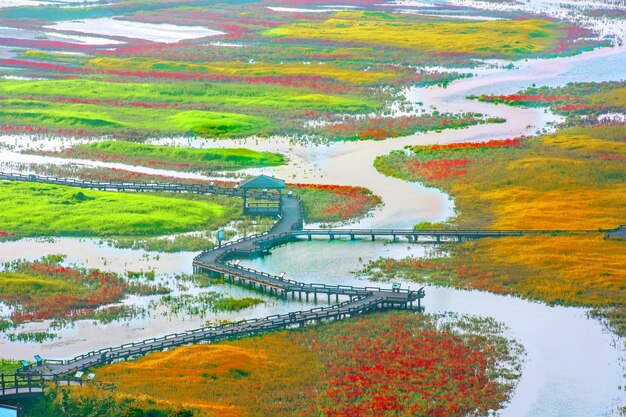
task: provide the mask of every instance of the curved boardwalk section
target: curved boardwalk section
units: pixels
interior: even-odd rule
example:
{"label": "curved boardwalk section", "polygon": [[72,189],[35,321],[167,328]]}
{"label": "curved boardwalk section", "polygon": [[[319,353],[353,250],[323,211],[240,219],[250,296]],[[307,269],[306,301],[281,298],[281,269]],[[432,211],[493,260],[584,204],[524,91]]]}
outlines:
{"label": "curved boardwalk section", "polygon": [[[305,237],[310,240],[315,236],[328,236],[331,240],[343,235],[349,238],[387,236],[394,239],[403,236],[413,241],[426,238],[434,242],[504,236],[519,236],[528,234],[591,233],[599,231],[557,231],[427,230],[395,229],[303,229],[302,204],[298,198],[288,196],[282,198],[279,220],[268,232],[247,237],[203,252],[194,258],[193,264],[194,272],[221,276],[233,283],[242,285],[280,297],[289,297],[317,301],[318,297],[327,298],[329,303],[334,299],[335,305],[278,315],[201,328],[89,352],[68,360],[45,360],[22,369],[15,375],[0,375],[0,398],[42,393],[47,383],[58,382],[61,377],[69,384],[81,382],[72,380],[73,373],[98,365],[136,357],[152,352],[195,343],[209,343],[328,320],[339,319],[369,312],[376,309],[421,307],[421,300],[425,294],[423,289],[415,291],[402,290],[398,287],[390,289],[385,288],[303,283],[240,266],[237,260],[259,256],[268,253],[271,248]],[[242,198],[245,194],[237,188],[224,188],[211,185],[203,185],[114,182],[99,182],[10,173],[0,173],[0,180],[29,181],[103,190],[146,192],[153,191],[167,191],[225,195]],[[276,195],[264,191],[247,194],[251,196],[257,195],[267,199],[278,199]]]}
{"label": "curved boardwalk section", "polygon": [[[58,360],[48,359],[20,370],[16,375],[2,376],[0,380],[0,398],[26,394],[30,395],[41,393],[45,387],[46,381],[51,382],[63,378],[71,380],[70,374],[98,365],[133,358],[152,352],[195,343],[205,343],[258,334],[269,331],[362,314],[376,309],[412,307],[416,301],[418,309],[425,292],[373,287],[359,287],[321,284],[306,284],[243,267],[231,262],[234,259],[249,258],[267,253],[272,247],[295,240],[303,230],[302,204],[298,198],[284,196],[280,217],[276,224],[266,233],[250,236],[204,252],[195,258],[193,264],[195,272],[221,275],[232,282],[241,284],[279,296],[285,297],[289,295],[316,299],[320,296],[327,296],[329,303],[333,297],[338,304],[285,314],[201,328],[89,352],[68,360]],[[175,184],[144,184],[111,182],[105,183],[29,175],[0,173],[0,180],[30,181],[115,191],[172,191],[227,195],[240,197],[244,194],[237,189],[206,186]],[[348,298],[339,304],[339,297]],[[268,194],[258,193],[266,198]]]}

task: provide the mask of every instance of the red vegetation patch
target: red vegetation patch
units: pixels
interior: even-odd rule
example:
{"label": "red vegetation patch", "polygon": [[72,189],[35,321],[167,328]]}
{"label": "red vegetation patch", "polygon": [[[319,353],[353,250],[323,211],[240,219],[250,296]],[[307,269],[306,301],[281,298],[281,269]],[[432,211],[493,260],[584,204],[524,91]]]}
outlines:
{"label": "red vegetation patch", "polygon": [[[626,156],[621,155],[605,154],[598,154],[596,155],[592,155],[602,159],[613,160],[622,161],[626,161]],[[626,141],[626,137],[624,140]]]}
{"label": "red vegetation patch", "polygon": [[131,157],[121,154],[94,151],[90,150],[84,150],[80,148],[69,148],[61,151],[32,151],[33,154],[40,155],[60,157],[67,158],[86,159],[96,160],[106,162],[116,162],[153,168],[177,170],[191,170],[189,169],[199,170],[205,168],[198,164],[169,162],[164,160],[157,160],[144,157]]}
{"label": "red vegetation patch", "polygon": [[566,101],[573,100],[576,98],[571,96],[565,95],[551,95],[541,93],[537,94],[513,94],[507,95],[493,96],[493,97],[503,101],[524,102],[547,102]]}
{"label": "red vegetation patch", "polygon": [[69,50],[75,51],[94,52],[94,48],[92,46],[59,41],[38,40],[7,38],[0,38],[0,45],[26,48],[33,49]]}
{"label": "red vegetation patch", "polygon": [[103,182],[114,181],[147,182],[189,184],[189,185],[198,184],[208,185],[209,183],[213,182],[215,186],[231,188],[238,183],[237,182],[214,180],[191,179],[160,175],[155,175],[115,168],[100,168],[100,169],[80,171],[77,175],[80,179],[92,181],[105,181]]}
{"label": "red vegetation patch", "polygon": [[393,117],[382,117],[353,120],[332,124],[318,128],[323,134],[337,139],[346,140],[380,140],[388,138],[410,135],[416,132],[446,129],[455,129],[486,122],[500,122],[504,119],[491,119],[485,120],[480,116],[467,113],[459,115],[447,114]]}
{"label": "red vegetation patch", "polygon": [[372,263],[368,268],[374,268],[378,269],[384,273],[402,273],[402,271],[423,271],[423,273],[432,275],[435,280],[440,276],[451,277],[452,275],[463,282],[471,283],[471,288],[481,290],[486,290],[497,293],[503,292],[502,286],[494,277],[491,273],[486,273],[476,269],[463,266],[453,265],[447,262],[435,261],[417,258],[407,258],[402,260],[388,259],[380,259]]}
{"label": "red vegetation patch", "polygon": [[[343,93],[348,91],[348,87],[334,82],[330,78],[312,75],[266,76],[235,76],[194,72],[183,73],[179,72],[155,71],[126,71],[71,67],[62,65],[17,59],[0,59],[0,66],[27,68],[64,73],[101,74],[125,77],[156,78],[162,78],[182,81],[193,80],[225,82],[239,82],[253,84],[264,84],[313,89],[326,92]],[[131,105],[126,101],[114,100],[121,105]],[[156,104],[157,108],[162,105]]]}
{"label": "red vegetation patch", "polygon": [[21,262],[17,261],[10,264],[6,271],[38,278],[46,278],[59,282],[63,282],[80,289],[73,292],[62,291],[52,294],[41,296],[33,292],[21,294],[13,292],[0,294],[0,301],[15,307],[10,317],[15,324],[51,319],[59,319],[76,318],[91,313],[95,308],[107,304],[119,302],[128,293],[154,293],[156,289],[147,285],[138,283],[128,284],[118,275],[94,269],[75,268],[62,266],[57,262],[44,257],[41,261],[27,262]]}
{"label": "red vegetation patch", "polygon": [[0,125],[0,132],[4,133],[13,134],[33,134],[44,135],[48,134],[52,135],[69,136],[91,136],[95,135],[95,132],[88,132],[82,129],[49,129],[41,127],[35,127],[27,125]]}
{"label": "red vegetation patch", "polygon": [[411,180],[424,180],[431,183],[441,180],[461,177],[467,174],[466,167],[477,161],[495,157],[496,154],[509,152],[528,145],[525,137],[519,138],[481,142],[470,142],[421,146],[406,146],[404,151],[395,151],[384,157],[377,158],[375,162],[376,168],[385,174]]}
{"label": "red vegetation patch", "polygon": [[301,184],[288,184],[289,187],[293,188],[295,195],[300,197],[303,203],[304,208],[307,221],[311,222],[330,221],[344,221],[359,218],[365,215],[374,208],[382,203],[381,198],[373,194],[367,189],[360,187],[333,185]]}
{"label": "red vegetation patch", "polygon": [[415,147],[414,150],[417,150],[421,148],[431,151],[466,149],[494,148],[503,147],[516,147],[524,145],[523,138],[513,138],[515,139],[494,140],[483,142],[467,142],[447,144],[440,145],[438,144],[429,145],[422,147]]}
{"label": "red vegetation patch", "polygon": [[466,169],[460,169],[466,166],[473,161],[464,157],[459,159],[443,159],[419,162],[415,160],[406,161],[404,164],[404,168],[411,174],[424,178],[430,181],[446,178],[458,177],[467,173]]}
{"label": "red vegetation patch", "polygon": [[496,360],[493,346],[487,345],[477,336],[464,337],[434,329],[419,329],[405,316],[393,315],[386,318],[384,325],[376,328],[374,334],[365,324],[353,325],[333,342],[326,344],[316,343],[315,348],[321,351],[322,356],[331,356],[332,360],[328,367],[329,385],[321,402],[322,415],[329,417],[373,417],[407,415],[452,417],[479,414],[486,414],[487,410],[506,400],[506,394],[501,385],[489,377]]}

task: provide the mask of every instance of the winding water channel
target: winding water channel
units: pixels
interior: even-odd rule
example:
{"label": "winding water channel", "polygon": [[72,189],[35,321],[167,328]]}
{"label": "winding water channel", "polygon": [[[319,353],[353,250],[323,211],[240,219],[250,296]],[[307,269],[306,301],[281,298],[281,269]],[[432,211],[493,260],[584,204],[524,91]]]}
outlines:
{"label": "winding water channel", "polygon": [[[409,99],[444,112],[472,111],[507,118],[507,123],[474,126],[466,129],[424,133],[385,141],[354,142],[315,146],[295,144],[286,139],[207,142],[198,140],[172,139],[158,142],[211,147],[245,146],[253,149],[277,151],[288,155],[291,163],[282,167],[247,171],[251,173],[267,172],[294,182],[307,182],[365,186],[382,197],[385,206],[357,224],[364,227],[410,227],[417,222],[442,220],[453,215],[454,204],[443,192],[380,175],[373,167],[374,158],[407,145],[499,139],[532,134],[550,128],[550,123],[559,119],[543,109],[522,109],[465,100],[467,94],[496,93],[511,93],[530,84],[555,85],[573,81],[596,81],[626,79],[626,48],[604,48],[573,57],[519,62],[514,70],[499,69],[481,70],[474,77],[453,82],[446,88],[409,89],[406,94]],[[492,316],[509,327],[508,334],[523,344],[527,352],[522,378],[511,401],[500,415],[515,417],[553,416],[574,417],[617,415],[617,407],[626,403],[623,390],[617,387],[626,385],[623,373],[623,343],[604,330],[600,323],[586,317],[585,309],[552,307],[511,297],[443,288],[428,288],[425,303],[428,312],[453,312]],[[352,273],[368,261],[382,256],[398,258],[424,254],[428,247],[416,244],[355,241],[320,241],[290,244],[274,250],[271,256],[246,262],[249,266],[269,272],[287,272],[289,277],[306,282],[365,284]],[[34,259],[50,253],[68,253],[68,261],[118,271],[155,269],[163,280],[169,274],[191,271],[192,253],[160,254],[159,258],[141,251],[116,249],[104,246],[93,240],[62,238],[53,242],[25,240],[0,244],[0,262],[21,258]],[[17,358],[39,353],[52,358],[66,358],[93,348],[108,346],[202,325],[204,320],[189,317],[167,318],[158,314],[154,317],[134,320],[124,324],[95,325],[90,322],[80,322],[73,328],[60,331],[61,340],[37,344],[20,344],[0,341],[0,356]],[[256,317],[298,309],[306,303],[268,299],[268,303],[236,314],[214,314],[211,320]],[[55,158],[39,157],[27,161],[41,163],[69,163]],[[0,154],[0,162],[15,161],[15,153],[4,149]],[[219,290],[232,294],[245,294],[246,290],[227,286]],[[136,297],[126,302],[148,303],[148,297]],[[163,174],[180,176],[185,174],[158,171]],[[147,171],[137,167],[126,167],[130,170]],[[4,137],[3,142],[18,141]]]}

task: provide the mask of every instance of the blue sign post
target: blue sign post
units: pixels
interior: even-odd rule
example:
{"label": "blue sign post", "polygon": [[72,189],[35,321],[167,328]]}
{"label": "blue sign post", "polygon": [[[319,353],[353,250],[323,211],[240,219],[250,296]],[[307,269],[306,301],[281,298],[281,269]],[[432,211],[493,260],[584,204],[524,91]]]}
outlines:
{"label": "blue sign post", "polygon": [[219,229],[218,232],[218,244],[220,248],[221,246],[221,244],[224,238],[224,233],[223,229]]}

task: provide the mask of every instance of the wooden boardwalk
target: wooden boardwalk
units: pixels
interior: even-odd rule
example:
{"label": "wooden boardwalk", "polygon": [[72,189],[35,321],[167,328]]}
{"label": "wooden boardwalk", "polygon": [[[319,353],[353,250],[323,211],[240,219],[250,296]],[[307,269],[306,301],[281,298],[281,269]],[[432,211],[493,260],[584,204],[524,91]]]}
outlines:
{"label": "wooden boardwalk", "polygon": [[[59,360],[49,359],[22,369],[16,375],[7,376],[7,380],[20,381],[0,386],[0,398],[25,394],[33,395],[42,392],[45,387],[45,381],[52,381],[61,377],[68,378],[76,372],[99,365],[141,356],[148,353],[196,343],[209,343],[263,333],[270,331],[343,318],[366,313],[376,309],[401,308],[421,307],[420,301],[424,295],[423,291],[394,290],[376,287],[361,287],[302,283],[235,265],[229,261],[236,258],[249,258],[265,253],[273,247],[296,239],[303,226],[302,204],[298,198],[288,196],[283,199],[282,213],[277,223],[268,232],[244,238],[204,252],[195,258],[193,264],[195,272],[202,273],[218,274],[234,282],[283,297],[289,296],[316,300],[325,295],[329,302],[336,301],[334,305],[215,326],[210,326],[85,353],[69,360]],[[104,190],[129,191],[166,191],[207,193],[240,197],[242,193],[230,188],[176,184],[105,183],[16,174],[0,174],[0,180],[31,181]]]}
{"label": "wooden boardwalk", "polygon": [[[0,385],[0,399],[11,396],[40,394],[45,388],[46,382],[64,378],[71,383],[71,375],[76,372],[107,363],[135,358],[148,353],[196,343],[212,343],[223,340],[259,334],[270,331],[343,318],[366,313],[377,309],[421,307],[421,300],[425,295],[423,289],[413,290],[304,283],[239,266],[235,259],[251,258],[265,254],[273,247],[298,240],[303,237],[310,239],[317,236],[324,236],[332,239],[343,236],[352,239],[359,237],[369,237],[373,240],[378,236],[386,236],[395,239],[402,236],[415,241],[423,237],[432,238],[435,242],[505,236],[518,236],[526,234],[556,234],[564,231],[512,231],[454,230],[366,229],[303,229],[302,204],[298,198],[288,196],[283,198],[282,211],[276,224],[267,232],[243,238],[203,252],[193,259],[194,272],[219,275],[234,283],[282,297],[289,297],[317,301],[319,296],[327,298],[329,303],[334,300],[334,305],[214,326],[210,326],[85,353],[69,360],[57,360],[49,359],[22,369],[15,375],[5,376],[15,382]],[[0,180],[30,181],[102,190],[146,192],[151,191],[188,192],[242,197],[243,193],[239,189],[217,187],[212,185],[162,184],[146,184],[123,182],[98,182],[9,173],[0,173]],[[261,193],[266,199],[268,193]]]}
{"label": "wooden boardwalk", "polygon": [[[243,191],[232,187],[224,187],[208,184],[159,183],[155,182],[148,182],[144,183],[123,181],[95,181],[67,178],[61,178],[42,175],[0,172],[0,180],[42,183],[48,184],[68,186],[105,191],[142,192],[183,192],[203,194],[210,194],[237,197],[243,197]],[[279,197],[270,193],[256,192],[248,192],[248,196],[255,197],[263,196],[269,199],[276,199]]]}

